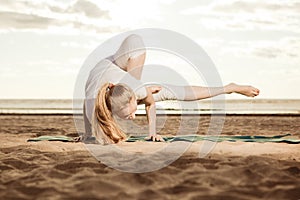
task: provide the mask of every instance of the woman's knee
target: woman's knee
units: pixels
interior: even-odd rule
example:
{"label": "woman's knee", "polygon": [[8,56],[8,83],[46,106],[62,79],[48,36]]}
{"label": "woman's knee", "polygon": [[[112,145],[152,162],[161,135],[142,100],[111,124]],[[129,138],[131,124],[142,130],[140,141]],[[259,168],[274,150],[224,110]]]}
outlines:
{"label": "woman's knee", "polygon": [[144,43],[142,37],[136,34],[132,34],[130,35],[124,40],[126,43],[133,44],[138,44],[142,47],[144,47]]}

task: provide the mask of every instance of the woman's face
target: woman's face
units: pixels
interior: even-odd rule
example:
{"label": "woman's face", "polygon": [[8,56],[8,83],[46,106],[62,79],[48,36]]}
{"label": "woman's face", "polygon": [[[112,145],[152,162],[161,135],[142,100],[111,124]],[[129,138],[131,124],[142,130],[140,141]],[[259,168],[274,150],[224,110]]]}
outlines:
{"label": "woman's face", "polygon": [[125,107],[121,110],[120,111],[118,114],[119,117],[123,119],[132,120],[135,118],[135,113],[137,109],[137,102],[135,98],[131,98],[130,102],[128,103],[126,107]]}

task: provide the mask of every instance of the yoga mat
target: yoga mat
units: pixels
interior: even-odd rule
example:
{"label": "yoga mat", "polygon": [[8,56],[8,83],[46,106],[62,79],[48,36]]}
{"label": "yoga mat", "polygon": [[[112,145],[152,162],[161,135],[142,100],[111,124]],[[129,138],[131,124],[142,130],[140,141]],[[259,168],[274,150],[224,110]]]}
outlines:
{"label": "yoga mat", "polygon": [[73,137],[63,136],[52,136],[44,135],[46,136],[41,136],[34,138],[30,138],[26,141],[29,142],[47,141],[55,141],[70,142],[76,142],[76,141]]}
{"label": "yoga mat", "polygon": [[[180,141],[193,142],[206,140],[216,142],[228,141],[233,142],[241,141],[244,142],[257,142],[261,143],[268,142],[280,142],[294,144],[300,143],[300,139],[287,138],[287,136],[291,136],[291,134],[283,134],[285,135],[267,136],[227,136],[197,135],[184,135],[167,137],[163,137],[165,141],[170,142]],[[130,136],[126,141],[126,142],[145,141],[145,136]]]}
{"label": "yoga mat", "polygon": [[[257,142],[261,143],[268,142],[283,143],[296,144],[300,143],[300,139],[296,139],[288,137],[292,135],[290,134],[283,134],[285,135],[267,136],[227,136],[197,135],[182,135],[167,137],[163,137],[166,142],[173,142],[180,141],[193,142],[206,140],[208,141],[219,142],[226,141],[235,142],[239,141],[244,142]],[[49,141],[75,142],[79,141],[73,137],[61,136],[38,136],[40,137],[32,138],[28,139],[27,142]],[[145,136],[129,136],[126,142],[147,141],[152,141],[150,140],[145,140]]]}

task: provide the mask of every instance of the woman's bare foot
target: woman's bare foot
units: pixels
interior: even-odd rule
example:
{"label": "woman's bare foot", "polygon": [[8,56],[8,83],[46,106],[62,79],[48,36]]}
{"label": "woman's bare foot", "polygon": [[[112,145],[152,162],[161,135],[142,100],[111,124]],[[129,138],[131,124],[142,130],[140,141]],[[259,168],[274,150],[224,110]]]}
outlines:
{"label": "woman's bare foot", "polygon": [[254,97],[258,95],[260,91],[258,90],[260,89],[255,88],[255,87],[243,85],[239,85],[234,83],[231,83],[227,85],[226,84],[225,89],[224,87],[226,93],[228,94],[232,93],[236,93],[247,96],[248,97]]}

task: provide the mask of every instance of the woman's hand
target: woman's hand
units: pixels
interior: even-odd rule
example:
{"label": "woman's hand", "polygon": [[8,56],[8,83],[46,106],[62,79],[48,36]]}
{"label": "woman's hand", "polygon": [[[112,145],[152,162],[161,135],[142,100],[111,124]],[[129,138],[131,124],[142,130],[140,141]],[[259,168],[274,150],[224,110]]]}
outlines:
{"label": "woman's hand", "polygon": [[161,86],[151,86],[147,87],[151,92],[153,94],[155,94],[159,92],[162,88]]}
{"label": "woman's hand", "polygon": [[156,141],[160,142],[164,142],[165,141],[161,135],[155,134],[151,134],[144,139],[146,140],[151,140],[155,142]]}

